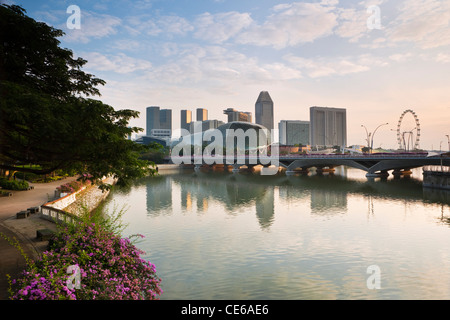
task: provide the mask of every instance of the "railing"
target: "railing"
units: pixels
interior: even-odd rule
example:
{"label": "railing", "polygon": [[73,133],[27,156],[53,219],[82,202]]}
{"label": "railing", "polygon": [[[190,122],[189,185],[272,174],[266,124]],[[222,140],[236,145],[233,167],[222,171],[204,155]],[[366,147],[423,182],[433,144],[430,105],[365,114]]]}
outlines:
{"label": "railing", "polygon": [[435,172],[450,173],[450,167],[448,166],[442,166],[438,165],[440,166],[427,166],[423,167],[423,171],[426,172]]}
{"label": "railing", "polygon": [[[54,222],[70,223],[80,219],[78,216],[69,212],[62,210],[76,201],[77,197],[76,198],[77,194],[86,189],[86,185],[76,191],[65,196],[50,202],[46,203],[41,206],[41,218]],[[104,181],[109,179],[105,177],[101,180]],[[113,183],[116,181],[114,179]]]}
{"label": "railing", "polygon": [[71,223],[80,218],[77,217],[77,216],[63,210],[62,209],[66,208],[71,204],[76,201],[76,195],[87,188],[84,186],[76,191],[65,196],[44,204],[41,207],[41,218],[50,221],[58,223]]}
{"label": "railing", "polygon": [[274,157],[284,160],[311,159],[382,159],[395,159],[426,158],[429,153],[376,153],[374,154],[277,154],[249,154],[233,154],[213,155],[207,154],[187,156],[174,156],[173,159],[186,160],[197,160],[208,159],[221,161],[219,160],[250,159],[248,160],[257,159],[271,159]]}
{"label": "railing", "polygon": [[65,211],[50,206],[44,205],[42,206],[41,207],[41,218],[45,219],[46,220],[58,223],[71,223],[79,219],[77,216]]}

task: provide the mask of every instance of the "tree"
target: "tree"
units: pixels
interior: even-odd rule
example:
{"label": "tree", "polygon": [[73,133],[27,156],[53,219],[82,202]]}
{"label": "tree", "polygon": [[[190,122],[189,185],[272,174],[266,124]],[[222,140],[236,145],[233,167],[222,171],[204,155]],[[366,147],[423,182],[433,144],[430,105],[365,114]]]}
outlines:
{"label": "tree", "polygon": [[[147,148],[125,138],[131,133],[142,131],[142,129],[128,126],[130,119],[138,117],[139,112],[131,110],[118,110],[89,96],[101,96],[97,86],[104,85],[104,81],[81,70],[87,61],[81,58],[74,58],[71,50],[60,47],[60,42],[57,38],[63,36],[63,32],[27,16],[24,9],[18,6],[1,4],[0,12],[0,169],[46,174],[58,169],[74,170],[90,173],[94,179],[109,175],[113,175],[123,182],[155,171],[149,167],[150,162],[138,158]],[[22,168],[27,164],[39,165],[34,167]]]}

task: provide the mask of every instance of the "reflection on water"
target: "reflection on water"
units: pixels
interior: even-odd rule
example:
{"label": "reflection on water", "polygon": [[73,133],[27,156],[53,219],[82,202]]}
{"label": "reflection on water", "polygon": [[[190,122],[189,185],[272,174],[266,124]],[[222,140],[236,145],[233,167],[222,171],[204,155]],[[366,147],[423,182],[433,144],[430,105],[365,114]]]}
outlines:
{"label": "reflection on water", "polygon": [[[450,241],[449,216],[450,192],[422,189],[419,169],[415,171],[413,177],[368,181],[360,171],[340,167],[334,175],[287,176],[282,173],[275,176],[262,176],[256,173],[202,172],[186,171],[143,179],[128,188],[115,190],[111,195],[107,211],[114,204],[127,204],[128,210],[124,218],[129,225],[127,234],[140,233],[146,235],[146,240],[139,244],[156,267],[159,275],[163,280],[163,299],[413,299],[450,299]],[[367,286],[367,268],[372,265],[380,266],[382,289],[370,290]]]}

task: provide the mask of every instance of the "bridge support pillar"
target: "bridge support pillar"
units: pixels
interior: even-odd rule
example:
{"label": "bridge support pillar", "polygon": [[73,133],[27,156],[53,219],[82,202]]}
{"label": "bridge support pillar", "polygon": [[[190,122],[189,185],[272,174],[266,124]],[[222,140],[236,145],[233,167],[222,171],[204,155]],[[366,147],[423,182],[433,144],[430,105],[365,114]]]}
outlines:
{"label": "bridge support pillar", "polygon": [[304,167],[306,168],[292,169],[287,169],[286,171],[286,175],[292,175],[299,174],[308,175],[309,173],[309,168]]}
{"label": "bridge support pillar", "polygon": [[412,172],[409,168],[406,168],[401,170],[399,169],[395,169],[392,173],[396,178],[402,176],[409,176],[413,173]]}
{"label": "bridge support pillar", "polygon": [[326,172],[332,174],[336,171],[335,170],[334,167],[317,167],[318,168],[316,170],[317,174],[322,174]]}
{"label": "bridge support pillar", "polygon": [[232,166],[232,172],[235,173],[239,173],[240,171],[240,169],[241,165],[239,164],[235,164],[233,165]]}
{"label": "bridge support pillar", "polygon": [[366,177],[369,178],[387,178],[389,175],[390,174],[386,171],[380,171],[382,172],[370,173],[370,172],[366,174]]}

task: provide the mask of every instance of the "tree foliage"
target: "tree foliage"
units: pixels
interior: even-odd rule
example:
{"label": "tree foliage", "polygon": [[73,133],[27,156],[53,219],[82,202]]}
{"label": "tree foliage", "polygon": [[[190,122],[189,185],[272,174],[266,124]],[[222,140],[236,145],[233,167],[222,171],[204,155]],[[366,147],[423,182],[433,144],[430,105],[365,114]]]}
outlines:
{"label": "tree foliage", "polygon": [[[139,112],[127,109],[119,110],[90,97],[101,95],[97,87],[106,83],[81,69],[88,62],[81,58],[74,58],[71,50],[61,47],[58,38],[64,34],[62,31],[28,17],[24,9],[18,6],[2,4],[0,11],[0,169],[46,174],[58,169],[76,170],[78,172],[88,172],[96,178],[112,174],[123,181],[149,173],[149,162],[139,159],[139,154],[146,150],[145,146],[126,139],[129,134],[143,129],[128,126],[129,121],[139,116]],[[22,167],[27,164],[39,165],[37,167]]]}

